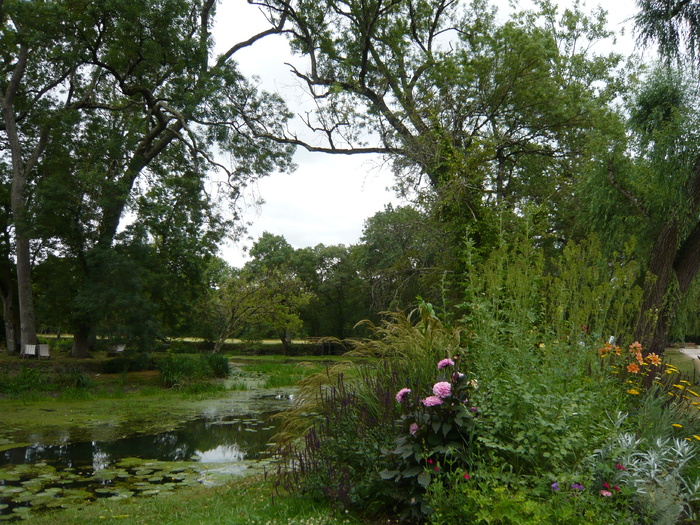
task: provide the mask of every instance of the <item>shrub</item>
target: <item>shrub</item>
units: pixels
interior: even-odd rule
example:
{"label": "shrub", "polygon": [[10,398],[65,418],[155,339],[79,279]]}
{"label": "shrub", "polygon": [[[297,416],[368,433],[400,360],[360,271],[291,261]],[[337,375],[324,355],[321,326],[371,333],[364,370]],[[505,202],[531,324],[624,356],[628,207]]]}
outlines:
{"label": "shrub", "polygon": [[201,361],[196,360],[194,357],[187,355],[168,355],[158,361],[158,368],[161,374],[161,383],[167,388],[178,387],[182,386],[188,381],[198,379],[201,375]]}
{"label": "shrub", "polygon": [[227,378],[230,372],[230,364],[228,358],[219,354],[204,354],[200,356],[202,362],[201,367],[209,372],[204,375],[217,378]]}
{"label": "shrub", "polygon": [[472,470],[474,466],[473,443],[476,434],[474,421],[479,411],[471,403],[472,394],[478,385],[477,380],[461,373],[455,363],[460,363],[457,355],[452,359],[446,358],[437,363],[436,371],[441,371],[428,396],[421,399],[408,388],[403,388],[395,394],[396,400],[406,411],[399,420],[401,432],[395,441],[396,446],[386,454],[390,467],[380,474],[391,483],[391,494],[398,502],[406,517],[420,518],[431,513],[431,509],[423,497],[424,490],[429,486],[433,477],[447,471]]}

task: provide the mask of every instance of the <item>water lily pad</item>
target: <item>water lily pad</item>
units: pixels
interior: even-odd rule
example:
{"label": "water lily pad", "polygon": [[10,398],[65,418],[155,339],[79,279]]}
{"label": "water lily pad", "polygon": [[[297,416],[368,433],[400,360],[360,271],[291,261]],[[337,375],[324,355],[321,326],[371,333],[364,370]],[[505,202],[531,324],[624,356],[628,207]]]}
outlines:
{"label": "water lily pad", "polygon": [[94,490],[95,493],[100,494],[116,494],[116,492],[114,488],[98,488]]}
{"label": "water lily pad", "polygon": [[15,472],[0,472],[0,482],[5,481],[20,481],[21,478],[19,474]]}
{"label": "water lily pad", "polygon": [[113,469],[102,469],[94,472],[93,478],[97,480],[111,480],[117,476],[118,471]]}
{"label": "water lily pad", "polygon": [[31,514],[31,510],[29,507],[25,507],[21,506],[23,507],[16,507],[13,509],[13,513],[17,514],[15,515],[20,515],[27,516]]}
{"label": "water lily pad", "polygon": [[144,464],[144,460],[140,458],[129,457],[131,458],[124,458],[116,463],[117,466],[122,468],[139,467]]}

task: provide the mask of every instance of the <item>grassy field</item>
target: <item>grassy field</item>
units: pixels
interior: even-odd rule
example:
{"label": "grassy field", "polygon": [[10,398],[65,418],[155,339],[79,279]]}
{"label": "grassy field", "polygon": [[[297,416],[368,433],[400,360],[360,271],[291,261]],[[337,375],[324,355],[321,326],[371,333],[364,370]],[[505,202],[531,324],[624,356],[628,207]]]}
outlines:
{"label": "grassy field", "polygon": [[[277,493],[272,482],[256,477],[237,480],[218,487],[200,487],[184,489],[167,494],[152,497],[117,501],[99,500],[81,509],[70,509],[51,512],[31,518],[31,524],[72,525],[76,523],[125,524],[219,524],[274,525],[280,524],[317,525],[331,525],[369,523],[338,510],[333,509],[322,503],[291,495]],[[381,523],[396,522],[388,518],[384,518]]]}

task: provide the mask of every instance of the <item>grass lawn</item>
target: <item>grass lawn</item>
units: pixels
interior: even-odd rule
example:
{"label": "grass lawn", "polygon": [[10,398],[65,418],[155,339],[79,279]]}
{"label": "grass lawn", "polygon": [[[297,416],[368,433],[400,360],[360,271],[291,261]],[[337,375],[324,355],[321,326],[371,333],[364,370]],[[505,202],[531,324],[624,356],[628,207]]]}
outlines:
{"label": "grass lawn", "polygon": [[[303,525],[330,525],[368,523],[343,512],[331,509],[328,505],[297,496],[277,494],[271,481],[256,477],[237,480],[218,487],[199,487],[184,489],[157,496],[115,501],[99,500],[81,509],[70,509],[51,512],[33,517],[31,524],[72,525],[77,523],[124,524],[235,524],[258,525],[294,524]],[[388,523],[386,518],[381,523]]]}

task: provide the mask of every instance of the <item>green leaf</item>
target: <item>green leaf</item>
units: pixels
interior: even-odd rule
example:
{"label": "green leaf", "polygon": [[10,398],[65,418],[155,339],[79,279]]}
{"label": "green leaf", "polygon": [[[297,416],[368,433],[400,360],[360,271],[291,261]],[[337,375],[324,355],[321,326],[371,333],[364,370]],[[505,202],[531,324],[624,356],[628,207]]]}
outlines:
{"label": "green leaf", "polygon": [[430,482],[431,478],[430,472],[424,471],[418,476],[417,480],[420,485],[427,488]]}

